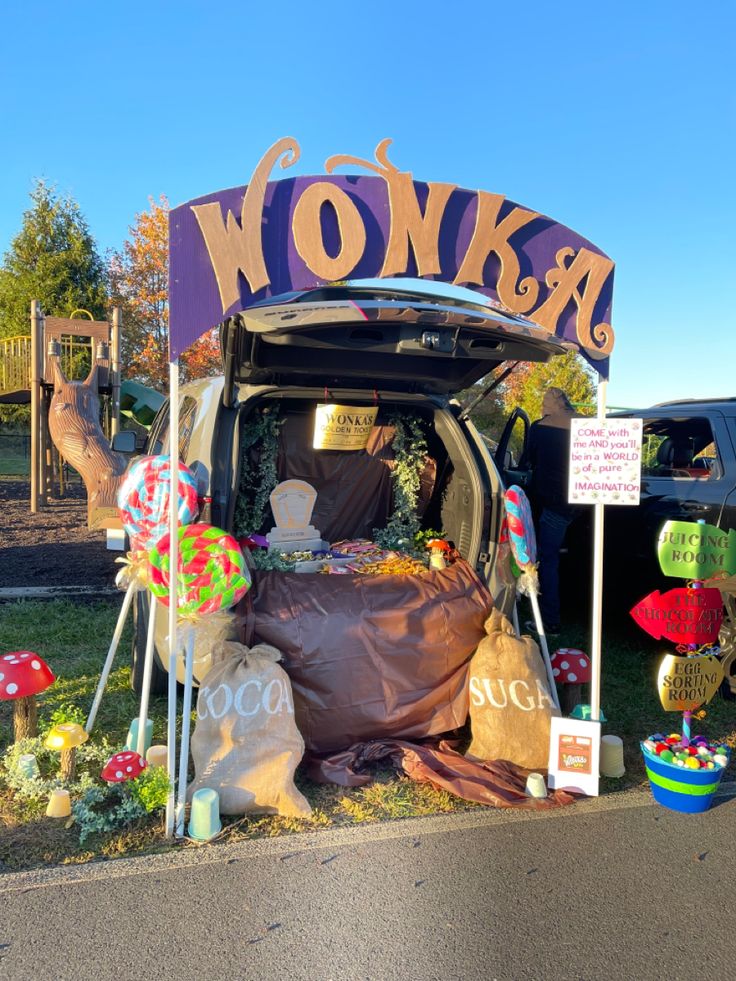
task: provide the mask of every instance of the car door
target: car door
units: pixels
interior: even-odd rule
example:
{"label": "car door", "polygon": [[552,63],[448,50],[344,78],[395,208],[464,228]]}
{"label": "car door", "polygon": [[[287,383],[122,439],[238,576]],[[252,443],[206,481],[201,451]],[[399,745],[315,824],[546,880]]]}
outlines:
{"label": "car door", "polygon": [[654,407],[636,414],[643,422],[641,501],[639,507],[606,508],[606,537],[609,565],[617,566],[620,574],[650,580],[653,589],[662,578],[656,558],[656,545],[661,527],[667,520],[704,521],[710,524],[722,523],[729,497],[736,483],[736,465],[733,448],[723,413],[709,408],[694,406],[691,414]]}

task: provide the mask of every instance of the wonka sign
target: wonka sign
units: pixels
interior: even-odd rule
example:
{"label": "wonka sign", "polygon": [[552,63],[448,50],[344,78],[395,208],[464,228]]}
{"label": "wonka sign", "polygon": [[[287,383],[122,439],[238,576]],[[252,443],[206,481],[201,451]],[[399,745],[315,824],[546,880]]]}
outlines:
{"label": "wonka sign", "polygon": [[[275,143],[259,162],[248,185],[210,194],[173,209],[170,214],[170,357],[174,359],[209,328],[260,300],[337,281],[411,277],[467,286],[578,347],[599,372],[606,376],[615,336],[610,325],[614,263],[589,241],[540,213],[517,205],[501,195],[444,183],[414,181],[410,172],[400,171],[387,157],[390,139],[379,143],[374,161],[336,154],[325,162],[326,175],[269,181],[276,164],[286,170],[298,162],[301,147],[288,137]],[[358,167],[369,174],[335,175],[332,171],[345,165]]]}

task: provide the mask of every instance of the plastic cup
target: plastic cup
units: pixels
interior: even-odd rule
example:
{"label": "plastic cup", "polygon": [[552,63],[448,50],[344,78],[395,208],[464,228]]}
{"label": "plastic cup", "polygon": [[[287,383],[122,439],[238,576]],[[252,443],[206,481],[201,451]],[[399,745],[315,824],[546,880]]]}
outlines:
{"label": "plastic cup", "polygon": [[[139,718],[137,717],[132,720],[129,728],[126,740],[125,749],[137,752],[137,748],[139,724]],[[144,754],[145,756],[152,743],[153,729],[153,720],[147,719],[145,725]]]}
{"label": "plastic cup", "polygon": [[[591,706],[587,704],[580,704],[575,706],[570,713],[570,717],[586,721],[590,721],[592,717]],[[597,721],[605,722],[607,721],[602,709],[600,709],[600,719]]]}
{"label": "plastic cup", "polygon": [[46,812],[46,816],[54,818],[61,818],[70,816],[71,810],[70,796],[68,791],[63,789],[52,790]]}
{"label": "plastic cup", "polygon": [[527,796],[535,798],[547,798],[547,790],[545,780],[542,774],[535,772],[528,774],[526,785],[526,792]]}
{"label": "plastic cup", "polygon": [[219,795],[215,790],[208,788],[201,788],[193,794],[191,803],[190,818],[188,829],[189,837],[198,841],[207,841],[217,835],[221,829],[219,806]]}
{"label": "plastic cup", "polygon": [[31,753],[27,754],[22,754],[18,759],[18,770],[27,778],[31,779],[40,777],[39,767],[36,756]]}
{"label": "plastic cup", "polygon": [[162,767],[166,768],[168,764],[168,747],[165,745],[154,745],[149,747],[146,753],[146,759],[149,765]]}
{"label": "plastic cup", "polygon": [[623,742],[621,738],[615,735],[605,735],[601,738],[600,755],[600,775],[612,778],[621,778],[625,773],[625,769],[623,751]]}

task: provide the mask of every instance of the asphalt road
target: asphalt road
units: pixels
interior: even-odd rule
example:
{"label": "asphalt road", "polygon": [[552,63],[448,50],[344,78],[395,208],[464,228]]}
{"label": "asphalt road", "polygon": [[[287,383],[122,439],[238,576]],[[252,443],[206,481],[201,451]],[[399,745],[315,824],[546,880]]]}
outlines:
{"label": "asphalt road", "polygon": [[227,846],[190,849],[173,855],[6,876],[0,882],[0,979],[66,981],[148,979],[277,979],[447,981],[550,979],[734,979],[736,971],[732,937],[736,888],[736,858],[733,845],[736,800],[726,800],[701,817],[674,814],[653,804],[646,793],[534,815],[479,812]]}

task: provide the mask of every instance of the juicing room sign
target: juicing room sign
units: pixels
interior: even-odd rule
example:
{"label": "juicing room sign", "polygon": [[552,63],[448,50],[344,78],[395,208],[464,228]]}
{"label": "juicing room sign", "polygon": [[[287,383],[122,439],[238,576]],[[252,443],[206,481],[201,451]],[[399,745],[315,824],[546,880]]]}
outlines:
{"label": "juicing room sign", "polygon": [[[326,175],[268,181],[276,164],[286,170],[298,161],[301,150],[295,139],[285,138],[272,145],[258,164],[248,185],[207,195],[173,209],[170,215],[170,307],[171,355],[174,359],[205,331],[261,299],[338,281],[403,277],[422,278],[471,287],[511,311],[528,317],[550,332],[576,346],[604,376],[615,338],[610,324],[614,263],[588,240],[538,212],[517,205],[500,194],[464,189],[454,184],[414,181],[410,172],[399,170],[387,157],[390,140],[381,141],[375,152],[375,162],[348,155],[330,156],[325,165]],[[349,164],[370,172],[366,175],[334,175],[334,169]]]}

